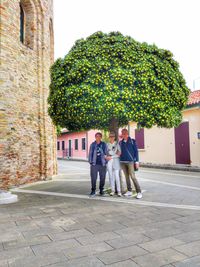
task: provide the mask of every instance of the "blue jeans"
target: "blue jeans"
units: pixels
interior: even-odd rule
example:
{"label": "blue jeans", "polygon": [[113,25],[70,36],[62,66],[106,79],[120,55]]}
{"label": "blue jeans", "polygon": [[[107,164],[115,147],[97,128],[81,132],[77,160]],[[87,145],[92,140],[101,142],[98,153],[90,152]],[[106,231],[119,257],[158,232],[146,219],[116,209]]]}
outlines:
{"label": "blue jeans", "polygon": [[106,171],[106,166],[98,165],[91,165],[90,167],[91,183],[91,191],[94,192],[96,191],[96,182],[98,173],[99,173],[100,181],[99,186],[100,192],[103,192],[104,187],[105,183]]}

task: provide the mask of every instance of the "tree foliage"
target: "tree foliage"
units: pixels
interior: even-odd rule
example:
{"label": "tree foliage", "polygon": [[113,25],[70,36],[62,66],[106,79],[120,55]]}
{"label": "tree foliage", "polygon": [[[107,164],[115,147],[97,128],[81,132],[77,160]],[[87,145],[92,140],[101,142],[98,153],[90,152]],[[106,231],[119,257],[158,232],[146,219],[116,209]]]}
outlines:
{"label": "tree foliage", "polygon": [[76,130],[96,128],[101,129],[108,129],[112,118],[116,118],[121,126],[125,125],[130,121],[136,121],[140,126],[149,128],[155,125],[169,128],[174,126],[178,126],[182,118],[181,111],[186,104],[189,92],[184,79],[179,69],[179,64],[173,59],[173,55],[169,50],[160,49],[155,45],[149,45],[146,43],[140,43],[128,36],[124,36],[118,32],[112,32],[108,34],[97,32],[85,39],[78,40],[66,56],[62,59],[57,59],[51,68],[51,75],[50,94],[48,99],[49,107],[49,114],[55,124],[70,130]]}

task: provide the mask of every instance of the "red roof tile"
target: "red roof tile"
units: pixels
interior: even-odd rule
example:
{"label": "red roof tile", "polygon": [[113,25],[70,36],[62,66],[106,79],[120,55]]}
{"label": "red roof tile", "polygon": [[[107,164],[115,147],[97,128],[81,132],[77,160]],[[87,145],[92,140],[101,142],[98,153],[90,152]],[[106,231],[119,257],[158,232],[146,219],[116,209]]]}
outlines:
{"label": "red roof tile", "polygon": [[188,98],[188,100],[187,105],[191,105],[200,103],[200,90],[196,90],[196,91],[191,92]]}

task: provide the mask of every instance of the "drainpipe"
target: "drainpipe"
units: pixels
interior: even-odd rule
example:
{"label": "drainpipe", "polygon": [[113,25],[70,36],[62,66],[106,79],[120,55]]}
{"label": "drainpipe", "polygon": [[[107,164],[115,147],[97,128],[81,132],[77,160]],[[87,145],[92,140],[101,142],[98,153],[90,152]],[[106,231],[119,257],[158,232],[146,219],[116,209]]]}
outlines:
{"label": "drainpipe", "polygon": [[88,130],[86,133],[86,145],[85,143],[86,147],[86,156],[88,160]]}

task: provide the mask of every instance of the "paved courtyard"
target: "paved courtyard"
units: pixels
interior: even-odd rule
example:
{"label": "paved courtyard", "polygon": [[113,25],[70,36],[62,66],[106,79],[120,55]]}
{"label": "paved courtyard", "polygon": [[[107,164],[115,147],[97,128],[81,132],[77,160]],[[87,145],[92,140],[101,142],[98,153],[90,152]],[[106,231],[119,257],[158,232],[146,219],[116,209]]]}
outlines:
{"label": "paved courtyard", "polygon": [[43,182],[17,189],[15,193],[20,197],[18,203],[0,206],[0,266],[13,267],[30,267],[49,266],[54,267],[73,266],[96,267],[100,266],[161,267],[193,267],[200,266],[200,173],[149,169],[142,169],[136,174],[144,192],[142,201],[134,198],[104,197],[97,196],[93,199],[89,199],[90,185],[88,166],[87,162],[59,161],[59,175],[52,181]]}

